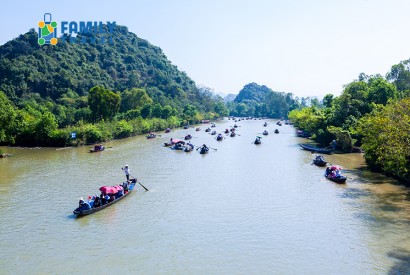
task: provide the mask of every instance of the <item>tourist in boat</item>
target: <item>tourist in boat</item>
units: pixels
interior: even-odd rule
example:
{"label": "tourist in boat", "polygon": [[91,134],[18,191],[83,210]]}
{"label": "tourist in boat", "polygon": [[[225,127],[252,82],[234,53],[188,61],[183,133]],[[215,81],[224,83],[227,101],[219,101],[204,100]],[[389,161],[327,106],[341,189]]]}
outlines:
{"label": "tourist in boat", "polygon": [[76,209],[79,211],[83,211],[91,209],[91,207],[89,203],[85,201],[84,200],[82,197],[79,200],[79,207]]}
{"label": "tourist in boat", "polygon": [[102,205],[101,198],[97,196],[95,196],[93,207],[96,208]]}
{"label": "tourist in boat", "polygon": [[127,181],[129,181],[130,173],[129,166],[127,165],[124,166],[126,167],[121,168],[124,172],[126,176]]}

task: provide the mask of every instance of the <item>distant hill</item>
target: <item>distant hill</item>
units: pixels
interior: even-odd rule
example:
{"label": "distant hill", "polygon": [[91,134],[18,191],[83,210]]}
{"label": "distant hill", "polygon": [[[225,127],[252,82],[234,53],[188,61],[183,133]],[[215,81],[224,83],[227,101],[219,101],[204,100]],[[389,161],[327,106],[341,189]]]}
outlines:
{"label": "distant hill", "polygon": [[260,85],[256,83],[249,83],[243,87],[243,88],[238,94],[233,101],[227,103],[231,115],[236,116],[263,116],[275,118],[285,118],[291,110],[301,107],[299,103],[292,93],[276,92],[264,85]]}
{"label": "distant hill", "polygon": [[234,101],[238,103],[242,102],[246,100],[252,100],[258,102],[263,102],[268,94],[273,92],[271,89],[264,85],[259,85],[255,83],[250,83],[246,85],[245,85],[241,91],[239,92]]}
{"label": "distant hill", "polygon": [[225,103],[229,102],[234,101],[237,95],[238,94],[229,94],[224,97],[224,101]]}

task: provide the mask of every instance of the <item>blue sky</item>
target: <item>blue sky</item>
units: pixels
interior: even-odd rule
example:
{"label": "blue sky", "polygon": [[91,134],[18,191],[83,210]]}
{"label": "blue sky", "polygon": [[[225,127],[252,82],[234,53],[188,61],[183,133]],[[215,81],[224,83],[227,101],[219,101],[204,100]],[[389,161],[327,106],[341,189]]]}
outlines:
{"label": "blue sky", "polygon": [[120,25],[126,25],[130,31],[162,48],[167,57],[180,69],[184,71],[198,84],[213,88],[216,92],[229,93],[236,93],[249,82],[255,82],[266,85],[276,91],[291,92],[298,96],[317,96],[322,97],[327,93],[340,94],[344,85],[357,78],[360,72],[385,75],[393,65],[410,58],[410,20],[408,14],[410,10],[410,0],[313,0],[309,1],[295,0],[286,1],[266,0],[241,1],[221,0],[185,0],[163,1],[154,0],[116,1],[84,1],[72,0],[70,1],[48,1],[40,4],[9,1],[2,3],[2,14],[0,21],[3,27],[0,37],[1,45],[36,26],[46,12],[52,13],[54,21],[115,21]]}

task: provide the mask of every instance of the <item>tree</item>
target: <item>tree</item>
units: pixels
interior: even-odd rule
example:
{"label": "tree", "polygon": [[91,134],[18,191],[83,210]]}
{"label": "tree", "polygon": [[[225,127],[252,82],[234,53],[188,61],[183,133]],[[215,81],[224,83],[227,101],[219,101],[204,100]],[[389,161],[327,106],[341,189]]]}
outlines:
{"label": "tree", "polygon": [[111,118],[118,112],[120,105],[120,96],[109,90],[99,86],[94,86],[96,87],[91,88],[89,92],[88,99],[89,106],[93,116],[94,120],[97,120],[107,118]]}
{"label": "tree", "polygon": [[134,109],[138,108],[142,108],[146,103],[151,104],[153,103],[153,101],[147,93],[145,89],[139,88],[131,88],[133,89],[123,91],[121,94],[121,101],[120,112],[125,112]]}
{"label": "tree", "polygon": [[390,99],[394,100],[398,98],[398,93],[396,88],[393,84],[389,83],[383,78],[379,77],[381,78],[370,79],[369,82],[369,96],[368,96],[370,101],[376,104],[381,104],[386,105],[389,99]]}
{"label": "tree", "polygon": [[330,108],[332,107],[332,103],[334,98],[334,95],[332,94],[326,94],[323,99],[323,104],[326,108]]}
{"label": "tree", "polygon": [[0,107],[1,105],[0,112],[0,143],[3,142],[13,142],[12,131],[14,124],[16,116],[15,108],[13,106],[11,102],[8,98],[4,92],[0,91]]}

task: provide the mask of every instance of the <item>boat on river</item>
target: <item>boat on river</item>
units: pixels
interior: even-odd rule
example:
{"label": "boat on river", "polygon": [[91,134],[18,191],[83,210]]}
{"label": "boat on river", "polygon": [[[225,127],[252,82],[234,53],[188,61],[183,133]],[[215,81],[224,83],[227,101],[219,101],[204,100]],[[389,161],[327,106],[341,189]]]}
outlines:
{"label": "boat on river", "polygon": [[315,164],[317,166],[322,167],[326,166],[327,162],[324,158],[324,157],[320,155],[316,155],[312,162],[312,164]]}
{"label": "boat on river", "polygon": [[257,144],[255,145],[261,144],[261,137],[259,136],[257,136],[254,142],[254,144]]}
{"label": "boat on river", "polygon": [[91,214],[99,211],[106,208],[123,199],[128,196],[133,190],[137,181],[136,179],[130,179],[131,183],[129,184],[128,185],[127,191],[125,191],[123,195],[117,198],[112,201],[100,206],[91,208],[86,210],[79,210],[79,208],[75,209],[73,212],[77,217],[79,216],[83,216]]}
{"label": "boat on river", "polygon": [[305,144],[299,144],[303,149],[309,151],[314,152],[327,154],[331,154],[332,152],[332,150],[330,149],[320,148],[312,146]]}
{"label": "boat on river", "polygon": [[340,171],[341,171],[341,168],[337,166],[330,166],[332,167],[327,167],[325,173],[325,177],[330,180],[337,183],[345,183],[347,179],[347,177],[343,176]]}
{"label": "boat on river", "polygon": [[102,145],[95,145],[93,149],[90,149],[90,153],[98,152],[106,150],[104,149],[106,148]]}

